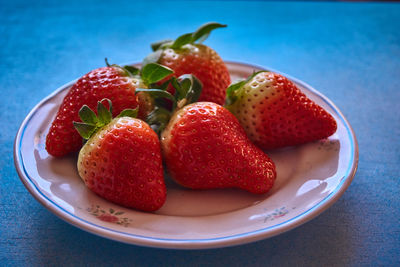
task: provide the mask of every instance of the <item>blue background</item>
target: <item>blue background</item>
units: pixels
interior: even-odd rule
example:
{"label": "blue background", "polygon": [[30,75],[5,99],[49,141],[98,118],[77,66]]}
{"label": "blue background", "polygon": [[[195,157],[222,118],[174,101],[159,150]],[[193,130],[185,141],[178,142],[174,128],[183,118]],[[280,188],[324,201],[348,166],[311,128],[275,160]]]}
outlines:
{"label": "blue background", "polygon": [[[193,1],[189,2],[81,1],[25,1],[0,1],[0,88],[3,102],[0,117],[2,124],[0,135],[0,266],[87,265],[160,265],[164,266],[195,265],[265,266],[269,265],[290,266],[381,265],[392,266],[400,264],[400,166],[400,4],[380,3],[292,2]],[[340,108],[355,130],[360,146],[359,168],[352,184],[339,201],[317,218],[302,226],[276,237],[250,244],[220,249],[184,251],[147,248],[123,244],[92,235],[67,224],[41,206],[28,192],[20,181],[13,165],[13,141],[22,120],[37,103],[57,88],[97,67],[104,66],[104,57],[115,63],[137,62],[150,52],[149,43],[192,31],[208,20],[229,24],[229,28],[216,30],[206,42],[226,60],[246,62],[270,67],[305,81],[327,96]]]}

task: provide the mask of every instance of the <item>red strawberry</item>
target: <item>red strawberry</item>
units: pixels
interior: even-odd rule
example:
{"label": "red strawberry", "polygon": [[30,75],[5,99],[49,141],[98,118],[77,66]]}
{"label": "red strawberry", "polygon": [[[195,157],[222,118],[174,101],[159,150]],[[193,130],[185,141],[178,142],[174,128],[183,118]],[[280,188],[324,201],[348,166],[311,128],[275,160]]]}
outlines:
{"label": "red strawberry", "polygon": [[234,187],[243,189],[253,193],[264,193],[270,190],[274,183],[276,176],[275,165],[268,156],[248,139],[245,132],[237,120],[228,110],[217,104],[210,102],[198,102],[186,106],[176,112],[171,119],[167,127],[163,132],[161,140],[163,155],[172,178],[178,183],[186,187],[197,189],[226,188]]}
{"label": "red strawberry", "polygon": [[251,140],[258,146],[263,149],[271,149],[296,145],[328,137],[336,132],[337,124],[333,117],[321,107],[308,98],[305,94],[301,92],[295,84],[283,76],[272,72],[262,71],[252,75],[245,81],[239,82],[230,86],[227,91],[227,103],[226,108],[230,110],[237,118]]}
{"label": "red strawberry", "polygon": [[151,89],[151,96],[156,97],[165,97],[173,101],[173,113],[171,118],[171,111],[158,106],[148,115],[148,122],[161,133],[161,142],[164,158],[172,178],[178,183],[186,187],[197,189],[223,188],[234,187],[243,189],[253,193],[266,193],[272,186],[276,177],[275,165],[266,154],[251,142],[235,117],[226,109],[216,103],[208,102],[199,102],[185,106],[188,103],[196,102],[201,92],[202,85],[194,75],[183,75],[176,79],[172,78],[170,82],[177,91],[174,96],[165,91],[158,89]]}
{"label": "red strawberry", "polygon": [[166,189],[164,181],[160,145],[157,134],[144,121],[127,116],[136,116],[135,111],[124,110],[119,117],[113,119],[110,111],[105,108],[103,104],[98,102],[98,117],[88,106],[83,106],[79,114],[84,123],[74,123],[75,127],[87,141],[80,151],[77,165],[79,174],[88,188],[103,198],[120,205],[145,211],[153,211],[158,209],[164,204],[166,197]]}
{"label": "red strawberry", "polygon": [[[218,28],[227,26],[217,23],[207,23],[199,28],[196,32],[182,35],[174,41],[167,40],[151,45],[155,52],[151,54],[145,59],[143,64],[150,62],[156,62],[173,69],[175,77],[185,74],[193,74],[202,82],[203,86],[202,94],[199,99],[201,101],[211,101],[222,105],[225,99],[226,89],[230,83],[230,75],[224,62],[214,50],[205,45],[201,44],[208,36],[212,30]],[[174,92],[172,86],[168,90],[173,94]]]}
{"label": "red strawberry", "polygon": [[[136,108],[139,104],[140,108],[139,118],[145,118],[147,114],[152,108],[152,102],[148,99],[145,93],[135,95],[136,88],[147,88],[151,83],[155,82],[154,77],[143,77],[147,79],[142,79],[138,74],[139,70],[129,66],[121,67],[114,65],[108,66],[94,70],[85,75],[74,84],[65,97],[52,124],[46,139],[46,150],[50,155],[58,157],[63,156],[69,153],[79,151],[82,145],[82,139],[73,127],[73,121],[79,121],[78,111],[83,105],[87,105],[93,110],[96,106],[98,101],[104,98],[111,99],[114,104],[113,115],[117,115],[123,110],[129,108]],[[160,79],[173,72],[168,70]]]}

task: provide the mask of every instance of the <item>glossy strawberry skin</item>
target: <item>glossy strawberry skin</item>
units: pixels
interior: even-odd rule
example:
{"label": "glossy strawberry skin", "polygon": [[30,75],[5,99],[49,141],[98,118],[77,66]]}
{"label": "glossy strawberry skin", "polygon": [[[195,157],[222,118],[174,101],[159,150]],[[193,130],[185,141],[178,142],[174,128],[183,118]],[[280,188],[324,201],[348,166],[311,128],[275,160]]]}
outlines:
{"label": "glossy strawberry skin", "polygon": [[89,189],[105,199],[120,205],[145,211],[154,211],[160,208],[164,204],[166,197],[166,189],[164,181],[160,144],[157,134],[144,122],[138,119],[134,119],[129,117],[122,117],[113,120],[88,140],[84,147],[80,150],[78,161],[78,170],[81,177]]}
{"label": "glossy strawberry skin", "polygon": [[[214,50],[207,46],[200,44],[188,44],[179,49],[166,48],[157,62],[174,70],[174,76],[177,77],[184,74],[193,74],[202,82],[203,86],[202,92],[198,101],[210,101],[222,105],[225,100],[226,89],[229,85],[231,81],[229,72],[224,62]],[[173,88],[168,90],[173,91]]]}
{"label": "glossy strawberry skin", "polygon": [[261,72],[249,81],[238,93],[238,99],[231,105],[226,107],[236,116],[246,132],[249,138],[258,146],[263,149],[272,149],[297,145],[329,137],[336,132],[337,126],[335,119],[325,110],[307,97],[295,84],[282,75],[271,72]]}
{"label": "glossy strawberry skin", "polygon": [[[78,114],[79,110],[84,104],[88,105],[91,109],[95,109],[98,101],[108,97],[113,103],[113,115],[117,115],[123,110],[127,108],[134,108],[138,106],[137,98],[135,95],[135,89],[142,84],[139,79],[129,78],[119,67],[104,67],[92,71],[82,77],[74,84],[65,97],[53,121],[46,139],[46,149],[49,154],[56,157],[60,157],[73,152],[77,152],[82,146],[82,139],[73,126],[73,121],[80,121]],[[142,108],[139,117],[144,115],[145,108]]]}
{"label": "glossy strawberry skin", "polygon": [[172,117],[168,126],[162,135],[161,141],[164,158],[172,178],[178,183],[186,187],[197,189],[227,188],[232,187],[244,189],[252,193],[264,193],[270,190],[276,178],[275,166],[265,153],[251,143],[235,117],[227,110],[221,106],[210,102],[197,102],[181,109]]}

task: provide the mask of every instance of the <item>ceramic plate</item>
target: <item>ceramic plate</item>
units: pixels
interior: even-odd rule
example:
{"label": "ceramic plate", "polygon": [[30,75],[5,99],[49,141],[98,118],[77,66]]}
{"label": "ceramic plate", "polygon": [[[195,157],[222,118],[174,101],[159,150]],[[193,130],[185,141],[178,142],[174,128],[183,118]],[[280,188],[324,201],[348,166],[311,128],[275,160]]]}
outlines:
{"label": "ceramic plate", "polygon": [[[295,147],[274,151],[266,151],[276,164],[278,176],[275,185],[269,193],[261,195],[253,195],[244,191],[233,189],[196,191],[185,189],[175,184],[166,176],[168,194],[166,204],[155,213],[147,213],[129,209],[119,206],[102,199],[87,189],[78,175],[76,165],[77,155],[57,159],[49,156],[45,149],[45,136],[63,98],[74,81],[62,87],[41,102],[31,111],[22,124],[17,134],[14,149],[14,156],[16,168],[22,181],[30,193],[49,210],[67,222],[89,232],[111,239],[132,244],[154,247],[190,249],[223,247],[246,243],[270,237],[292,229],[312,219],[332,205],[344,192],[350,184],[355,173],[358,160],[358,148],[355,136],[348,122],[333,103],[314,89],[301,81],[288,77],[296,83],[304,93],[331,113],[337,121],[338,129],[336,133],[327,139]],[[246,77],[261,67],[231,62],[226,62],[233,80]]]}

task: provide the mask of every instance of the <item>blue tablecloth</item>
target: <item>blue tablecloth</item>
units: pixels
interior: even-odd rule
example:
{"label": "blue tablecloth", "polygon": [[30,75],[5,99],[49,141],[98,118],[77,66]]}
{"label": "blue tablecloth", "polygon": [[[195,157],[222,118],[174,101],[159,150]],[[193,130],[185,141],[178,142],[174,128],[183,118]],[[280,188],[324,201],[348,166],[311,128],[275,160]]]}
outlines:
{"label": "blue tablecloth", "polygon": [[[321,266],[346,265],[367,266],[400,264],[400,115],[400,5],[387,3],[289,2],[196,1],[186,2],[81,1],[1,1],[0,2],[0,88],[2,96],[0,143],[0,266],[79,265],[168,265],[277,266],[310,265]],[[331,99],[343,112],[356,132],[360,149],[359,168],[352,184],[338,202],[320,216],[306,224],[282,235],[250,244],[227,248],[187,251],[147,248],[115,242],[87,233],[64,222],[39,204],[26,190],[15,171],[13,160],[13,140],[21,122],[35,104],[65,83],[93,69],[104,65],[104,58],[117,63],[140,61],[150,51],[148,43],[192,31],[207,20],[229,24],[229,28],[214,32],[206,43],[216,49],[224,59],[252,63],[273,68],[307,82]]]}

